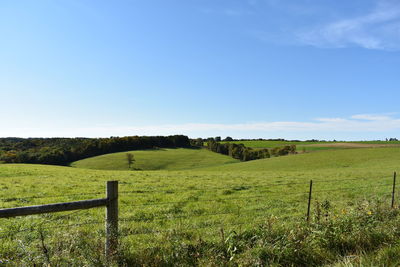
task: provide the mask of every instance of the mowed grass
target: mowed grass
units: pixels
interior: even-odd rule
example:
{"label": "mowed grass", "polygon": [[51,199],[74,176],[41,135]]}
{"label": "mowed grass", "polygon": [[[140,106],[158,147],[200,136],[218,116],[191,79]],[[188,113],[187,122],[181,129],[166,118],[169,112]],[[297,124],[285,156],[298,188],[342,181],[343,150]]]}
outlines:
{"label": "mowed grass", "polygon": [[188,149],[181,148],[177,149],[160,149],[124,152],[107,154],[95,157],[85,159],[72,163],[71,166],[81,168],[103,170],[129,170],[126,155],[127,153],[131,153],[134,155],[135,161],[132,166],[133,169],[138,170],[181,170],[207,167],[214,166],[220,166],[226,164],[239,162],[239,161],[227,156],[211,152],[205,149]]}
{"label": "mowed grass", "polygon": [[[376,148],[372,149],[354,149],[327,151],[230,164],[185,170],[129,171],[111,171],[52,166],[18,164],[0,165],[0,208],[6,208],[104,197],[105,181],[117,179],[120,183],[120,215],[121,245],[129,253],[136,254],[145,249],[155,247],[169,247],[179,243],[189,244],[203,240],[219,242],[222,228],[227,234],[232,230],[239,232],[251,229],[271,218],[285,224],[304,221],[307,207],[309,180],[314,180],[313,204],[328,202],[332,208],[331,213],[340,213],[344,210],[353,207],[363,200],[379,199],[386,205],[390,205],[392,174],[400,165],[400,148]],[[61,239],[68,244],[77,242],[77,236],[83,240],[90,240],[94,247],[102,249],[104,233],[104,208],[98,208],[85,211],[71,212],[4,219],[0,219],[0,254],[4,258],[20,258],[19,264],[29,263],[30,257],[44,254],[38,229],[44,229],[45,243],[51,248],[56,248],[60,251],[58,257],[69,257],[70,252],[67,248],[63,254]],[[311,212],[315,213],[314,205]]]}

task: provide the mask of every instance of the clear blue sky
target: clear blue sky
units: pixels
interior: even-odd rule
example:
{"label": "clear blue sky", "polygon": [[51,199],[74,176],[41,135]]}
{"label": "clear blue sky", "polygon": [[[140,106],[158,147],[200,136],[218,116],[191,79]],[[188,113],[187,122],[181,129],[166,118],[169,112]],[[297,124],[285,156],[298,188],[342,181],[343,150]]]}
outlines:
{"label": "clear blue sky", "polygon": [[48,0],[27,1],[2,0],[0,4],[0,136],[85,136],[96,137],[105,136],[186,134],[192,137],[229,136],[238,138],[341,139],[379,139],[387,137],[400,137],[400,1],[396,0],[182,0],[136,0],[126,1]]}

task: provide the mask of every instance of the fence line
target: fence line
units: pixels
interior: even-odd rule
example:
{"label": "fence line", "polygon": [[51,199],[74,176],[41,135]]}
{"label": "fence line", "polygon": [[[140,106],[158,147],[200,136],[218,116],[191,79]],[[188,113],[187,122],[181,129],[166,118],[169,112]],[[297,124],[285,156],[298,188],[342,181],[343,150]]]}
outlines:
{"label": "fence line", "polygon": [[[278,192],[272,191],[274,192],[263,191],[267,194],[262,195],[250,196],[231,198],[224,198],[208,199],[188,200],[174,201],[170,201],[154,203],[146,203],[130,205],[129,206],[133,207],[156,206],[174,204],[194,203],[199,202],[216,202],[234,200],[249,199],[253,199],[258,198],[260,199],[268,197],[268,196],[273,194],[277,194],[281,195],[282,193],[283,192]],[[366,186],[364,187],[354,187],[342,188],[327,190],[317,190],[313,192],[315,193],[320,193],[340,191],[344,191],[362,189],[371,188],[370,186]],[[392,186],[389,184],[379,184],[375,185],[372,186],[376,187],[379,187]],[[305,192],[302,192],[304,193],[291,193],[291,196],[298,195],[305,195],[309,193]]]}
{"label": "fence line", "polygon": [[[104,221],[92,221],[88,222],[82,223],[63,225],[46,227],[46,229],[54,229],[67,228],[80,226],[89,225],[100,224],[104,224]],[[19,231],[14,232],[8,231],[8,233],[10,233],[13,235],[29,231],[33,231],[35,227],[36,228],[39,228],[37,227],[42,225],[43,224],[38,224],[29,228]],[[0,240],[9,237],[9,235],[2,235],[4,236],[0,236]]]}
{"label": "fence line", "polygon": [[[4,201],[9,202],[16,200],[25,199],[33,199],[56,198],[62,198],[74,196],[96,195],[103,194],[99,192],[93,192],[91,193],[81,193],[62,195],[38,196],[15,197],[9,198],[0,198],[0,201]],[[322,190],[315,191],[316,193],[321,192],[325,192],[342,191],[360,189],[370,188],[370,186],[363,187],[354,187],[342,188]],[[158,192],[165,192],[163,191],[146,191],[137,190],[133,191],[120,191],[121,194],[141,193]],[[278,192],[274,191],[271,192],[267,191],[257,191],[260,192],[264,192],[268,194],[282,194],[282,192]],[[391,184],[377,184],[372,186],[378,187],[391,186]],[[182,202],[191,202],[189,201],[177,201],[175,202],[165,202],[165,204],[168,204]],[[235,190],[235,188],[220,188],[217,190]],[[207,189],[197,189],[194,191],[210,191]],[[180,190],[177,192],[187,192],[192,190]],[[136,206],[142,206],[140,205],[146,206],[152,204],[142,204]],[[307,193],[294,193],[298,195],[305,194]],[[220,201],[224,199],[217,199],[213,201]],[[236,190],[236,191],[243,191],[247,189],[245,189]],[[166,193],[170,190],[165,190]],[[213,200],[203,200],[206,201],[211,201]],[[309,184],[307,183],[300,183],[303,184]],[[255,185],[253,188],[257,188]],[[292,185],[290,184],[284,184],[287,185]],[[252,196],[248,198],[253,198]],[[199,202],[202,200],[198,200]],[[226,199],[229,200],[229,198]]]}
{"label": "fence line", "polygon": [[[77,210],[68,214],[60,216],[58,216],[55,218],[44,220],[42,222],[32,225],[28,228],[22,229],[24,230],[19,230],[14,232],[8,231],[1,231],[0,234],[9,233],[16,234],[29,231],[32,231],[33,228],[39,227],[45,224],[61,219],[68,217],[72,216],[70,215],[75,215],[78,213],[80,213],[84,211],[82,210]],[[0,236],[0,239],[2,239],[8,236],[9,235],[2,235],[4,236]],[[61,226],[56,226],[59,227]]]}
{"label": "fence line", "polygon": [[[175,189],[153,190],[141,190],[121,191],[121,193],[128,194],[132,194],[139,193],[137,194],[148,193],[164,193],[169,192],[173,193],[177,192],[198,191],[206,191],[231,190],[235,190],[235,188],[246,187],[249,189],[254,188],[271,187],[280,186],[303,185],[308,185],[310,182],[291,182],[293,183],[267,184],[245,184],[231,185],[231,187],[222,187],[200,188],[195,188]],[[323,183],[335,182],[352,181],[358,181],[362,180],[377,179],[375,178],[349,178],[351,179],[346,179],[314,180],[314,182]]]}
{"label": "fence line", "polygon": [[[165,216],[165,214],[169,214],[170,213],[160,214],[164,216],[162,216],[156,215],[150,218],[142,218],[142,219],[126,217],[120,219],[120,222],[135,222],[142,223],[159,221],[163,221],[167,220],[171,221],[181,219],[186,219],[202,217],[210,216],[223,215],[239,215],[239,216],[244,214],[256,212],[265,212],[271,210],[272,206],[270,206],[266,208],[243,209],[239,209],[235,211],[231,211],[227,212],[223,211],[219,212],[211,213],[195,214],[195,213],[183,215],[175,216]],[[334,203],[347,203],[351,200],[343,200],[341,201],[334,201]]]}
{"label": "fence line", "polygon": [[[154,230],[148,230],[141,232],[137,232],[125,233],[124,232],[125,236],[139,235],[148,235],[156,233],[162,233],[173,232],[177,230],[190,231],[194,230],[216,228],[217,225],[201,225],[203,226],[199,226],[182,229],[174,229]],[[217,222],[218,226],[221,227],[237,226],[250,225],[251,223],[248,222],[234,223]],[[254,219],[264,218],[264,216],[255,216]],[[253,221],[252,224],[255,224],[260,223],[260,221]],[[124,229],[121,231],[128,231],[132,229],[130,229]]]}
{"label": "fence line", "polygon": [[[223,187],[201,188],[197,188],[175,189],[153,190],[142,190],[120,191],[120,194],[131,194],[154,193],[169,192],[173,193],[177,192],[198,191],[228,190],[236,190],[234,188],[247,187],[246,189],[269,187],[283,186],[300,185],[306,185],[310,182],[293,182],[291,183],[282,183],[278,184],[274,183],[268,184],[258,184],[245,185],[241,184],[237,185],[231,185],[231,187]],[[20,196],[8,198],[0,198],[0,201],[6,201],[22,199],[34,199],[53,198],[77,196],[94,195],[99,195],[104,193],[97,191],[95,192],[89,192],[68,194],[58,195]],[[376,180],[378,178],[350,178],[348,179],[334,179],[314,180],[314,182],[323,183],[335,182],[352,181],[356,181],[374,179]],[[238,192],[243,189],[236,189]],[[126,184],[131,184],[129,183],[123,183]]]}
{"label": "fence line", "polygon": [[[113,255],[117,250],[118,238],[118,222],[126,223],[133,222],[144,223],[162,221],[166,220],[170,221],[211,216],[228,215],[238,215],[251,214],[253,219],[265,217],[266,213],[258,214],[272,209],[272,206],[267,206],[251,209],[239,209],[236,211],[226,211],[210,212],[199,214],[194,213],[175,216],[162,216],[156,215],[150,218],[141,218],[123,217],[118,220],[118,188],[114,182],[107,182],[107,194],[106,198],[43,205],[0,210],[0,219],[11,217],[62,211],[77,210],[73,212],[43,221],[28,228],[16,231],[4,231],[0,232],[0,240],[20,233],[34,230],[45,224],[70,217],[82,212],[82,209],[86,209],[103,206],[107,206],[106,223],[106,227],[105,231],[106,235],[105,249],[107,256]],[[300,201],[307,205],[305,220],[310,221],[311,215],[311,203],[317,198],[320,193],[347,191],[353,190],[358,193],[359,189],[370,189],[388,187],[392,185],[391,192],[391,207],[395,208],[396,184],[396,173],[394,173],[393,184],[381,183],[372,184],[368,186],[345,187],[315,190],[312,188],[321,183],[353,181],[365,181],[372,178],[359,178],[328,180],[318,180],[310,181],[310,186],[307,193],[305,187],[303,192],[292,193],[288,192],[266,191],[257,191],[265,194],[260,195],[236,197],[205,199],[191,199],[176,201],[170,201],[134,204],[125,206],[132,207],[160,206],[172,204],[179,204],[209,202],[222,202],[224,203],[237,200],[258,199],[258,200],[265,199],[272,195],[290,193],[290,196],[308,196],[308,198]],[[292,183],[262,185],[253,185],[249,186],[243,185],[236,185],[231,187],[211,188],[197,188],[180,189],[176,190],[172,189],[160,191],[156,190],[148,191],[139,190],[129,191],[122,191],[119,193],[126,194],[168,192],[174,193],[179,192],[223,190],[235,190],[236,187],[238,192],[243,191],[239,189],[255,189],[280,186],[307,185],[309,182],[294,182]],[[121,229],[127,236],[136,235],[149,235],[157,233],[172,232],[181,230],[186,231],[219,227],[215,224],[220,224],[223,226],[230,226],[249,225],[255,222],[228,223],[220,222],[215,222],[211,225],[206,225],[182,229],[146,230],[141,232],[130,228]],[[86,192],[80,193],[63,195],[37,196],[24,197],[20,199],[34,199],[92,195],[102,194],[99,192]],[[105,221],[90,221],[80,223],[45,227],[49,229],[64,228],[89,225],[101,224]],[[12,198],[0,198],[7,201],[19,198],[16,197]],[[381,179],[374,178],[375,181],[381,181]]]}
{"label": "fence line", "polygon": [[[268,195],[259,195],[255,196],[241,197],[233,198],[229,198],[211,199],[207,199],[191,200],[173,201],[154,203],[148,203],[140,204],[128,205],[131,207],[135,207],[154,206],[159,206],[173,204],[182,204],[189,203],[208,202],[220,202],[233,200],[252,199],[260,199],[268,197]],[[307,193],[297,193],[295,194],[290,194],[293,195],[303,195]],[[279,193],[277,192],[272,192],[275,193]],[[282,194],[281,191],[280,194]]]}
{"label": "fence line", "polygon": [[[315,193],[329,192],[344,191],[352,190],[363,189],[371,188],[371,186],[364,186],[363,187],[357,186],[359,187],[355,187],[339,188],[335,189],[319,190],[315,191]],[[372,185],[372,186],[377,187],[384,187],[391,186],[391,184],[375,184],[377,185]]]}
{"label": "fence line", "polygon": [[225,215],[233,214],[235,215],[239,215],[248,213],[253,212],[259,212],[266,211],[270,210],[270,206],[269,208],[265,208],[261,209],[257,208],[253,209],[248,209],[242,210],[240,209],[236,211],[226,212],[207,213],[203,214],[197,214],[183,215],[171,217],[172,216],[166,216],[154,218],[143,219],[125,218],[121,218],[120,221],[123,222],[150,222],[166,220],[186,219],[193,218],[208,216]]}
{"label": "fence line", "polygon": [[[148,235],[158,233],[162,233],[173,232],[177,230],[175,229],[167,229],[165,230],[152,230],[144,232],[138,232],[126,233],[125,236],[142,235]],[[201,226],[188,228],[182,229],[176,229],[179,230],[190,231],[195,230],[213,228],[215,228],[215,225],[204,225],[206,226]],[[249,223],[221,223],[220,227],[221,226],[236,226],[249,225]]]}

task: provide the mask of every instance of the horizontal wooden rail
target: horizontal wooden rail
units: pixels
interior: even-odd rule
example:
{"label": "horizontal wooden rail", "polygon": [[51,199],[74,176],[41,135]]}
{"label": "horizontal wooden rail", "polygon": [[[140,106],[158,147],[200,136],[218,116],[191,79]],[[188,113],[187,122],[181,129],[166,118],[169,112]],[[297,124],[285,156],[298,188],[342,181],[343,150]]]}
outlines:
{"label": "horizontal wooden rail", "polygon": [[108,202],[108,198],[103,198],[101,199],[97,199],[80,201],[72,202],[59,203],[43,205],[31,206],[15,208],[4,209],[0,209],[0,218],[7,218],[11,217],[32,215],[37,214],[58,212],[75,210],[84,209],[88,209],[102,206],[106,206]]}

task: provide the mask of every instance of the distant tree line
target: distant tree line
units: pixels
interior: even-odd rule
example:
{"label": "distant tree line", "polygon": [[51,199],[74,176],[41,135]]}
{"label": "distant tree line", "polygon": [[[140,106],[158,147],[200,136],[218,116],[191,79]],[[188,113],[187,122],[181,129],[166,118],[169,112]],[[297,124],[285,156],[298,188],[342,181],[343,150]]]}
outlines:
{"label": "distant tree line", "polygon": [[172,136],[136,136],[122,137],[100,138],[6,138],[0,138],[0,162],[11,163],[24,163],[43,164],[66,165],[74,161],[103,154],[133,150],[149,149],[158,147],[165,148],[190,147],[190,141],[188,137],[183,135],[174,135]]}
{"label": "distant tree line", "polygon": [[[311,139],[302,141],[300,140],[289,140],[281,138],[269,139],[260,138],[252,139],[246,139],[248,138],[242,139],[235,139],[229,136],[223,139],[222,138],[221,136],[218,136],[214,137],[209,137],[203,140],[209,141],[207,140],[213,140],[217,142],[224,141],[270,141],[289,142],[330,142],[326,140]],[[331,140],[335,142],[337,141],[335,140]]]}
{"label": "distant tree line", "polygon": [[[255,149],[247,147],[243,144],[227,143],[220,143],[210,139],[207,141],[206,148],[211,151],[222,154],[227,155],[233,158],[243,161],[247,161],[266,158],[270,158],[272,156],[281,156],[291,154],[296,154],[296,145],[292,145],[280,147],[276,147],[271,149],[263,148],[265,149]],[[195,139],[197,143],[192,143],[197,145],[201,144],[200,143],[199,139]]]}

